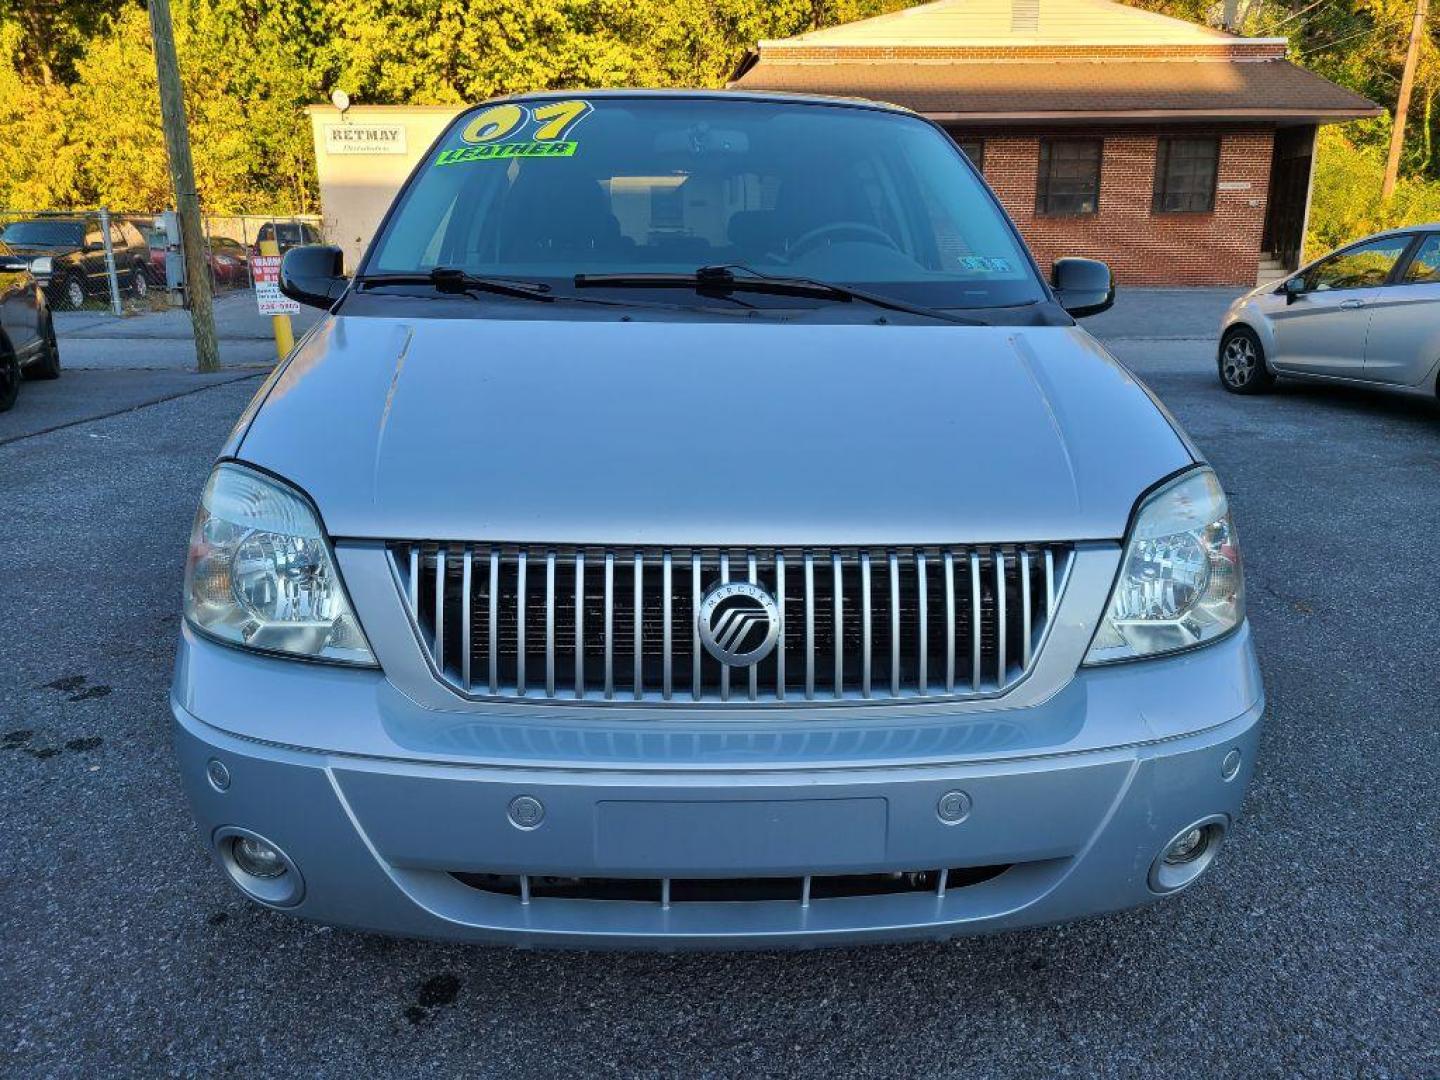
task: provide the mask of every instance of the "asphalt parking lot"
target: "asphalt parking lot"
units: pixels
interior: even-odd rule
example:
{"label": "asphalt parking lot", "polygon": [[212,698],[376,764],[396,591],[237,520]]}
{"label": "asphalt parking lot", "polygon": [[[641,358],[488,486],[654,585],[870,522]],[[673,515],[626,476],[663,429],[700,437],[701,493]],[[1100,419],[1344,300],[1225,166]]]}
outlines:
{"label": "asphalt parking lot", "polygon": [[[504,1075],[1434,1076],[1440,1073],[1440,710],[1435,549],[1440,516],[1440,407],[1349,390],[1284,387],[1271,397],[1233,398],[1217,386],[1211,335],[1229,292],[1134,292],[1091,328],[1155,389],[1214,462],[1229,490],[1245,550],[1249,599],[1271,707],[1245,817],[1215,872],[1178,898],[1135,912],[1050,929],[937,944],[798,953],[642,955],[523,952],[395,940],[315,927],[250,906],[220,880],[193,832],[171,760],[166,703],[187,531],[212,454],[260,381],[254,368],[201,380],[177,370],[145,372],[146,338],[130,339],[132,363],[26,386],[0,435],[0,792],[0,1072],[12,1077],[125,1074]],[[104,376],[116,397],[104,409],[86,397]]]}

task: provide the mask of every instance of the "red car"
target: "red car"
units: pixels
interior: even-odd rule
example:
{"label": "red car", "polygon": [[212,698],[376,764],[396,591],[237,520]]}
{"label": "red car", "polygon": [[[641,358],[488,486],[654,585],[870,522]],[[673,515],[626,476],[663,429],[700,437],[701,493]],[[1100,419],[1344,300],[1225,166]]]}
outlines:
{"label": "red car", "polygon": [[[212,286],[216,288],[233,287],[248,287],[250,281],[248,265],[250,251],[238,241],[225,236],[212,236],[209,241],[210,247],[210,265]],[[166,237],[162,230],[152,228],[145,231],[149,247],[149,259],[147,272],[153,284],[163,287],[166,282]]]}

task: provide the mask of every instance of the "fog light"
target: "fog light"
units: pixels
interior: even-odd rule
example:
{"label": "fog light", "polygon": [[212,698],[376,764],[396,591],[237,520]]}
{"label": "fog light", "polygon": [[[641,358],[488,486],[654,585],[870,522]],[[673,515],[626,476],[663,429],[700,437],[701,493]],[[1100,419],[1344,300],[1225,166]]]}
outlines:
{"label": "fog light", "polygon": [[1169,845],[1163,857],[1165,863],[1171,865],[1182,865],[1191,861],[1203,854],[1207,837],[1206,829],[1194,828],[1183,834]]}
{"label": "fog light", "polygon": [[287,869],[284,858],[277,849],[260,839],[246,836],[236,838],[233,844],[233,856],[238,867],[247,874],[263,879],[275,878],[284,874]]}
{"label": "fog light", "polygon": [[300,903],[305,893],[305,883],[296,862],[275,843],[252,831],[234,826],[226,826],[216,830],[213,840],[220,864],[233,884],[253,899],[275,907],[290,907]]}
{"label": "fog light", "polygon": [[1155,857],[1150,869],[1148,883],[1155,893],[1170,893],[1186,887],[1200,877],[1214,862],[1225,835],[1229,819],[1222,815],[1213,815],[1183,828],[1169,840]]}

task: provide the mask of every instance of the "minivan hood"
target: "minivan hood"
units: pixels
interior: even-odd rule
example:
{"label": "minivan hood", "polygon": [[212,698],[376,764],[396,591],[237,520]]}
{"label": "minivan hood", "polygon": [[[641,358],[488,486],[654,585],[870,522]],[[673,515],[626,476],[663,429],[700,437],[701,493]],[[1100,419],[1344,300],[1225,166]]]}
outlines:
{"label": "minivan hood", "polygon": [[493,320],[327,316],[276,377],[243,434],[236,456],[290,479],[314,498],[330,534],[340,537],[615,544],[752,545],[912,544],[1120,538],[1137,495],[1194,459],[1179,434],[1136,379],[1079,329],[704,321]]}

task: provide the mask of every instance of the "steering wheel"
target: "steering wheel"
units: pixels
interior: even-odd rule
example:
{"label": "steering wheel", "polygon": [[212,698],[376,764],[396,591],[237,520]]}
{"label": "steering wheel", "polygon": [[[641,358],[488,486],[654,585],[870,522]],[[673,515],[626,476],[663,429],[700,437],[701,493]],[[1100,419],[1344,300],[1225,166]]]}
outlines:
{"label": "steering wheel", "polygon": [[893,250],[900,251],[899,246],[891,236],[879,228],[860,222],[843,221],[822,225],[806,232],[794,240],[790,247],[789,252],[792,258],[826,239],[833,240],[836,234],[847,235],[864,240],[877,240]]}

